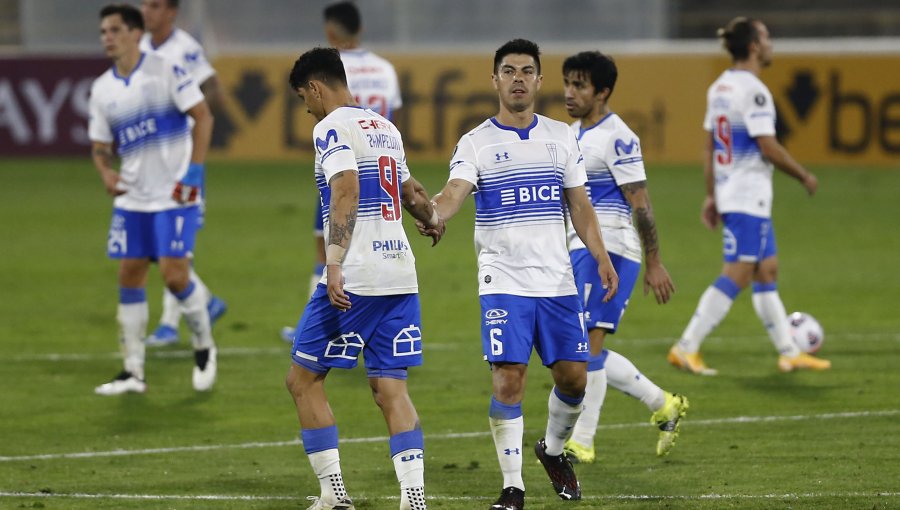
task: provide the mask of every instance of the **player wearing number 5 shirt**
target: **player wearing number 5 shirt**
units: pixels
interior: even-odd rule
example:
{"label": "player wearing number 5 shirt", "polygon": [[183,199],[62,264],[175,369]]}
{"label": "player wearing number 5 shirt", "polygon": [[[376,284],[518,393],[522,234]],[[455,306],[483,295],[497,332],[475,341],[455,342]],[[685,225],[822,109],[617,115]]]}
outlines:
{"label": "player wearing number 5 shirt", "polygon": [[424,188],[409,173],[400,133],[392,123],[374,111],[357,106],[348,89],[345,72],[338,50],[317,48],[301,55],[290,74],[290,85],[318,122],[314,129],[315,159],[315,179],[325,205],[326,271],[297,325],[292,351],[293,363],[287,377],[287,386],[295,401],[305,450],[322,488],[312,509],[353,508],[344,486],[340,469],[337,426],[324,391],[324,381],[331,368],[353,368],[363,352],[370,386],[389,428],[391,455],[401,489],[400,509],[425,509],[424,488],[423,437],[416,412],[406,389],[407,368],[422,363],[422,341],[415,260],[402,224],[403,209],[431,228],[435,244],[445,229]]}
{"label": "player wearing number 5 shirt", "polygon": [[707,367],[699,353],[701,343],[726,315],[739,292],[752,283],[754,308],[779,353],[778,369],[785,372],[801,369],[826,370],[831,363],[801,352],[791,338],[785,309],[776,288],[777,264],[775,237],[771,219],[773,165],[801,182],[811,196],[816,193],[818,179],[792,158],[775,137],[775,109],[771,93],[759,78],[760,72],[772,62],[772,45],[767,28],[761,21],[738,17],[718,32],[724,47],[732,55],[733,67],[725,71],[708,90],[704,129],[708,132],[705,158],[706,196],[700,219],[711,230],[722,220],[723,230],[724,263],[720,276],[703,294],[695,312],[681,338],[669,351],[668,360],[675,366],[696,374],[713,375],[716,371]]}

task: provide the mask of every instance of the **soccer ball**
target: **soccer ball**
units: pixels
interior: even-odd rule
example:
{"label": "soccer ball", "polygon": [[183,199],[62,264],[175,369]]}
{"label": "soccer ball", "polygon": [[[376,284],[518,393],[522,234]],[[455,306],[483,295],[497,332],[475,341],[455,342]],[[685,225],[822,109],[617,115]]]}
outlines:
{"label": "soccer ball", "polygon": [[793,340],[800,350],[806,353],[814,353],[820,349],[824,340],[824,332],[822,327],[814,317],[804,312],[794,312],[788,316],[789,325],[791,334]]}

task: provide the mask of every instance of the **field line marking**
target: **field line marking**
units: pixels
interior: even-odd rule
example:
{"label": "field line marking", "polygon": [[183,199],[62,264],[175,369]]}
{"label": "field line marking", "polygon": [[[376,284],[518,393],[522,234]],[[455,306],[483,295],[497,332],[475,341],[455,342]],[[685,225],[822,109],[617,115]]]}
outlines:
{"label": "field line marking", "polygon": [[[583,495],[584,500],[750,500],[783,499],[803,499],[837,497],[852,498],[899,497],[900,492],[889,492],[885,491],[871,492],[848,492],[743,494],[725,494],[673,495],[631,494],[594,495]],[[0,498],[58,498],[81,499],[119,499],[142,500],[202,500],[225,501],[303,501],[305,497],[278,495],[229,495],[217,494],[183,495],[107,493],[65,493],[0,491]],[[490,500],[494,497],[480,496],[468,496],[429,495],[425,498],[432,501],[465,501]],[[398,496],[376,496],[372,497],[356,496],[360,501],[374,500],[396,501]],[[549,501],[557,499],[547,496],[530,496],[529,500]]]}
{"label": "field line marking", "polygon": [[[26,361],[86,361],[112,359],[120,359],[122,355],[118,352],[108,352],[104,353],[43,353],[27,354],[5,357],[1,361],[17,362]],[[283,347],[269,347],[265,348],[253,347],[223,347],[218,350],[218,355],[231,356],[277,355],[282,353],[287,357],[290,352],[290,347],[286,342]],[[869,340],[884,338],[890,341],[900,341],[900,333],[889,333],[856,333],[834,334],[830,336],[852,340]],[[193,358],[193,351],[189,349],[167,350],[155,350],[147,350],[147,357],[164,359],[171,358]],[[651,338],[630,338],[622,342],[647,343],[671,344],[679,339],[676,337],[655,337]],[[426,350],[444,351],[458,349],[458,344],[442,342],[440,343],[426,343]],[[751,335],[736,337],[732,336],[726,337],[711,336],[706,341],[769,339],[761,335]]]}
{"label": "field line marking", "polygon": [[[302,444],[299,438],[287,441],[263,442],[251,442],[234,444],[200,445],[128,450],[120,449],[107,451],[60,453],[14,456],[0,456],[0,462],[39,460],[72,459],[106,457],[146,455],[152,454],[208,451],[230,449],[246,449],[291,446],[298,446]],[[809,415],[741,416],[726,418],[699,420],[686,420],[682,426],[695,426],[733,424],[746,424],[785,421],[841,419],[856,418],[900,416],[900,409],[888,410],[829,413]],[[461,439],[487,437],[491,435],[489,431],[434,434],[426,434],[425,439],[430,440]],[[350,444],[386,442],[390,439],[386,436],[365,437],[340,439],[340,444]],[[600,425],[598,429],[616,429],[645,428],[653,426],[646,422]]]}

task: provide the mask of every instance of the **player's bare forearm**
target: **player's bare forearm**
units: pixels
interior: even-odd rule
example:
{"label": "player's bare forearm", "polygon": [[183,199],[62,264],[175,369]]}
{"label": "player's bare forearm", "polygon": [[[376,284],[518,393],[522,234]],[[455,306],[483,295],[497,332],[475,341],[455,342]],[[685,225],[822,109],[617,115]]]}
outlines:
{"label": "player's bare forearm", "polygon": [[624,195],[632,207],[635,224],[640,237],[645,259],[648,265],[659,263],[659,244],[658,235],[646,181],[640,181],[626,184],[620,187]]}
{"label": "player's bare forearm", "polygon": [[761,152],[764,157],[780,170],[798,180],[807,190],[810,194],[814,194],[817,188],[818,182],[815,176],[794,159],[790,154],[777,140],[774,136],[761,136],[756,139]]}
{"label": "player's bare forearm", "polygon": [[714,195],[715,182],[713,162],[714,142],[712,133],[709,133],[704,147],[704,178],[706,194],[707,197],[713,197]]}
{"label": "player's bare forearm", "polygon": [[209,108],[205,101],[202,101],[187,111],[187,114],[191,116],[194,120],[195,124],[192,130],[192,135],[193,147],[191,157],[191,162],[196,163],[204,163],[211,141],[213,124],[214,120]]}
{"label": "player's bare forearm", "polygon": [[464,200],[472,191],[474,187],[471,183],[462,179],[451,179],[445,186],[442,191],[433,197],[432,200],[436,207],[439,215],[446,221],[453,217],[460,209]]}
{"label": "player's bare forearm", "polygon": [[331,197],[329,213],[329,233],[328,246],[335,245],[346,250],[350,245],[357,218],[359,199],[359,182],[357,172],[350,170],[345,170],[334,175],[328,183],[331,190]]}
{"label": "player's bare forearm", "polygon": [[427,226],[436,226],[431,220],[434,214],[434,208],[429,200],[426,189],[415,178],[411,177],[403,183],[402,194],[402,205],[413,217]]}
{"label": "player's bare forearm", "polygon": [[571,220],[576,233],[599,264],[610,263],[600,232],[600,226],[596,214],[583,186],[571,188],[566,188],[564,192]]}
{"label": "player's bare forearm", "polygon": [[92,147],[92,161],[108,193],[113,196],[123,194],[125,191],[119,187],[120,177],[118,173],[113,168],[114,158],[111,144],[97,142],[93,142]]}

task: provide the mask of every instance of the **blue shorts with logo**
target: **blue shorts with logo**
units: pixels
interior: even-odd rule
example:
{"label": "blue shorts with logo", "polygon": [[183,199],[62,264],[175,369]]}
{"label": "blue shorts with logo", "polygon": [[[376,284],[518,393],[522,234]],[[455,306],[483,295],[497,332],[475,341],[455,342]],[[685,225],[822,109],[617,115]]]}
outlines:
{"label": "blue shorts with logo", "polygon": [[610,301],[605,303],[602,300],[606,293],[599,276],[597,262],[587,249],[580,249],[569,252],[572,264],[577,288],[584,303],[584,320],[588,329],[603,328],[611,333],[615,333],[627,306],[640,272],[640,263],[634,261],[613,253],[608,253],[619,278],[618,291]]}
{"label": "blue shorts with logo", "polygon": [[109,257],[114,259],[129,258],[146,258],[157,259],[162,257],[185,258],[193,251],[198,227],[199,205],[154,212],[131,211],[114,208],[111,224],[108,235],[107,251]]}
{"label": "blue shorts with logo", "polygon": [[364,296],[348,293],[352,307],[344,313],[331,305],[327,293],[326,286],[320,283],[311,297],[297,325],[292,351],[292,358],[295,363],[317,373],[327,372],[331,368],[351,369],[357,365],[359,355],[363,353],[365,366],[369,371],[402,369],[422,365],[422,345],[419,294],[406,294],[379,296]]}
{"label": "blue shorts with logo", "polygon": [[589,356],[589,346],[584,326],[582,305],[578,295],[554,297],[529,297],[506,294],[480,295],[482,314],[482,341],[485,360],[492,363],[528,363],[533,349],[537,352],[546,367],[558,361],[587,361]]}
{"label": "blue shorts with logo", "polygon": [[773,226],[770,218],[764,218],[741,213],[726,213],[722,215],[723,225],[723,260],[728,263],[739,262],[757,262],[776,255],[777,251]]}

